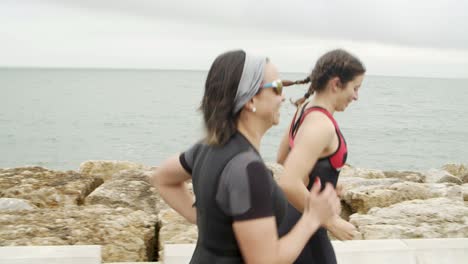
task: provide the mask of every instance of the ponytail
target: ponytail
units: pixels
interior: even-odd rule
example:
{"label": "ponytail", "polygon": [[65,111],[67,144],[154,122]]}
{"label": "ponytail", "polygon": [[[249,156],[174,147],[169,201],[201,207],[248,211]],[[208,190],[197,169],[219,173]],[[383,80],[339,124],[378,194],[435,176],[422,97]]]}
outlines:
{"label": "ponytail", "polygon": [[[291,103],[298,107],[304,103],[314,92],[312,85],[310,85],[308,90],[304,95],[304,96],[300,98],[295,101],[292,101],[290,98]],[[308,77],[302,80],[298,80],[293,83],[295,84],[306,84],[312,81],[309,75]]]}

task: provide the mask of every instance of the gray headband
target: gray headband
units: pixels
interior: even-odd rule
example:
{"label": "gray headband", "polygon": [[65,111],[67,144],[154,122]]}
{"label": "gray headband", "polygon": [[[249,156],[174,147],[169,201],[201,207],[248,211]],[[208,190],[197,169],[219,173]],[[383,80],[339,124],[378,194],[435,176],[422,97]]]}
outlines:
{"label": "gray headband", "polygon": [[233,114],[238,113],[241,109],[258,91],[261,83],[264,77],[264,69],[266,62],[267,58],[262,56],[254,56],[246,52],[246,56],[245,60],[242,74],[237,91],[235,99],[235,104]]}

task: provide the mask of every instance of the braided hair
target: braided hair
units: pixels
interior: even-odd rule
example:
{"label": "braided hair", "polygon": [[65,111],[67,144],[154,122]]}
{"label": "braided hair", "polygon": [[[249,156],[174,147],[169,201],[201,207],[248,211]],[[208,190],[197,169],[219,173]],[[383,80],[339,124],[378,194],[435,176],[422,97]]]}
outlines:
{"label": "braided hair", "polygon": [[298,107],[315,92],[320,92],[325,90],[330,79],[337,77],[339,78],[344,87],[348,82],[353,80],[357,76],[365,73],[366,70],[363,64],[358,58],[346,51],[341,49],[337,49],[328,52],[321,56],[316,63],[309,77],[308,77],[303,80],[295,81],[299,84],[311,83],[308,90],[303,97],[292,103]]}

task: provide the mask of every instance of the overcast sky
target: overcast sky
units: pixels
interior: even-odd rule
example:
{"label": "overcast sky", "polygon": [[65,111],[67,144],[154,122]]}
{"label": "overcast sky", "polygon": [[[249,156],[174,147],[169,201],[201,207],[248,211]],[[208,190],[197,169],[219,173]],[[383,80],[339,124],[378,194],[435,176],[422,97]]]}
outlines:
{"label": "overcast sky", "polygon": [[282,72],[308,72],[320,54],[335,48],[345,48],[360,57],[372,75],[468,78],[468,1],[458,0],[325,0],[169,0],[165,1],[155,0],[0,0],[0,66],[13,67],[86,67],[131,68],[194,69],[207,70],[214,58],[223,51],[239,48],[269,56]]}

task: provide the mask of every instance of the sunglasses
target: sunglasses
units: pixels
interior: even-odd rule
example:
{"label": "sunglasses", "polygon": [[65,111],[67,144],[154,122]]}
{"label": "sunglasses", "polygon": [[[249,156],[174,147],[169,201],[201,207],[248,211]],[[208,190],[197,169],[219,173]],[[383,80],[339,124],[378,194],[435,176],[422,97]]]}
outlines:
{"label": "sunglasses", "polygon": [[281,80],[279,79],[278,79],[274,81],[273,82],[264,84],[260,86],[260,90],[262,88],[274,88],[274,90],[276,94],[281,95],[283,90],[283,84]]}

